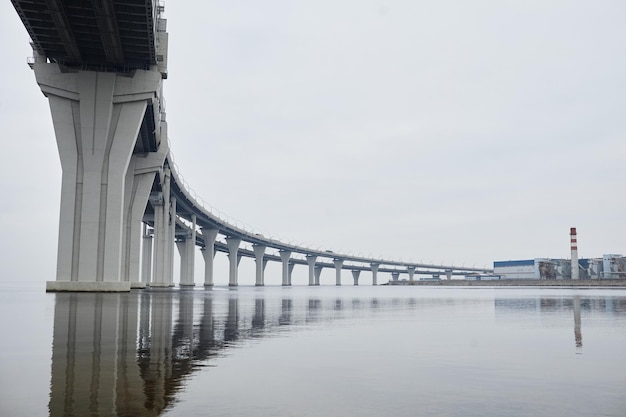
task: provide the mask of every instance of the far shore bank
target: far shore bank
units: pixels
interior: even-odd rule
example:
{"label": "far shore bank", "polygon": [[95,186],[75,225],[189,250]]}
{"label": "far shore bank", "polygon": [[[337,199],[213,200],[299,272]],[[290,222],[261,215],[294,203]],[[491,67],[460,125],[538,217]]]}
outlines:
{"label": "far shore bank", "polygon": [[389,281],[386,285],[393,285],[404,286],[408,285],[415,286],[480,286],[503,287],[572,287],[580,288],[581,287],[615,287],[626,288],[626,280],[610,280],[604,279],[602,280],[510,280],[486,280],[482,281],[460,280],[418,281],[420,280],[410,281],[406,280],[398,281]]}

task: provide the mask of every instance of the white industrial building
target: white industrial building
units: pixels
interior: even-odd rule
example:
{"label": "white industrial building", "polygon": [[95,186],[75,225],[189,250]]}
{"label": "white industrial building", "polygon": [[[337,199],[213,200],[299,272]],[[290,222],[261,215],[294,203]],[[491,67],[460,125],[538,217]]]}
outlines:
{"label": "white industrial building", "polygon": [[[494,275],[502,277],[502,279],[527,279],[548,280],[571,279],[572,275],[571,264],[571,260],[567,259],[558,259],[536,258],[538,259],[524,260],[494,261],[494,268]],[[580,259],[578,261],[579,278],[584,279],[622,279],[626,278],[626,259],[623,255],[617,254],[606,254],[602,258]]]}

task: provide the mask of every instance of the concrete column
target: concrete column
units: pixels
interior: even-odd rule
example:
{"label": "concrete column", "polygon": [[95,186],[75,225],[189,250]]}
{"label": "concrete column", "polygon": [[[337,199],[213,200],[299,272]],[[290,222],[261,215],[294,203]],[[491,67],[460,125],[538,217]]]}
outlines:
{"label": "concrete column", "polygon": [[451,269],[447,269],[445,270],[446,278],[447,280],[451,280],[452,276],[452,271]]}
{"label": "concrete column", "polygon": [[377,285],[377,273],[380,266],[380,264],[376,263],[371,263],[370,266],[372,274],[372,285],[375,286]]}
{"label": "concrete column", "polygon": [[186,254],[187,266],[187,277],[189,279],[184,282],[184,285],[191,286],[195,286],[195,257],[196,231],[196,215],[192,213],[191,218],[192,224],[191,231],[190,235],[186,242],[187,244]]}
{"label": "concrete column", "polygon": [[153,268],[153,278],[150,286],[159,287],[168,286],[172,278],[170,274],[168,258],[169,260],[170,247],[173,243],[173,237],[170,239],[170,231],[169,222],[170,216],[169,212],[170,208],[170,180],[171,176],[169,168],[166,167],[161,174],[160,178],[162,193],[151,195],[150,199],[155,210],[154,219],[154,245]]}
{"label": "concrete column", "polygon": [[140,275],[141,255],[141,243],[142,235],[141,230],[143,218],[146,210],[146,205],[153,185],[156,172],[151,172],[142,174],[134,172],[137,161],[141,156],[133,155],[130,161],[125,180],[124,206],[123,221],[123,240],[121,268],[121,280],[130,282],[131,288],[145,288],[145,283],[143,283]]}
{"label": "concrete column", "polygon": [[282,285],[284,286],[288,286],[290,285],[289,278],[289,263],[291,252],[291,251],[284,250],[280,250],[279,252],[282,262]]}
{"label": "concrete column", "polygon": [[264,257],[266,246],[258,244],[253,244],[253,249],[255,254],[256,270],[256,277],[255,286],[264,286],[264,271],[266,263]]}
{"label": "concrete column", "polygon": [[318,286],[320,285],[320,279],[321,273],[323,269],[323,266],[320,265],[316,265],[315,268],[314,272],[315,274],[315,285]]}
{"label": "concrete column", "polygon": [[149,230],[147,225],[144,223],[143,228],[142,258],[142,281],[145,285],[149,285],[151,281],[152,273],[152,251],[153,237]]}
{"label": "concrete column", "polygon": [[169,240],[168,244],[169,254],[167,259],[169,272],[168,281],[167,280],[168,286],[174,286],[173,278],[174,276],[174,256],[175,234],[176,229],[177,209],[177,202],[176,197],[170,196],[170,203],[169,226]]}
{"label": "concrete column", "polygon": [[311,286],[315,285],[315,269],[317,256],[313,255],[306,255],[306,259],[308,264],[309,270],[309,276],[308,285]]}
{"label": "concrete column", "polygon": [[292,273],[296,263],[290,262],[288,268],[288,285],[291,286],[292,284]]}
{"label": "concrete column", "polygon": [[[131,281],[122,281],[122,256],[124,245],[123,231],[127,172],[138,134],[145,115],[148,101],[156,99],[161,88],[161,73],[154,71],[135,70],[131,76],[119,76],[113,72],[75,71],[64,71],[56,64],[39,62],[34,65],[36,79],[44,95],[48,97],[62,169],[61,201],[56,281],[50,281],[45,288],[49,291],[129,291]],[[135,203],[139,207],[141,198],[147,198],[143,191]],[[137,225],[137,240],[141,236]]]}
{"label": "concrete column", "polygon": [[180,256],[180,286],[195,286],[194,277],[194,261],[193,256],[195,248],[195,234],[193,230],[190,230],[187,236],[179,239],[176,243]]}
{"label": "concrete column", "polygon": [[341,285],[341,273],[344,260],[342,259],[333,259],[333,262],[335,266],[336,274],[336,285],[339,286]]}
{"label": "concrete column", "polygon": [[[123,230],[122,271],[122,281],[129,281],[132,288],[145,288],[146,283],[140,275],[141,253],[141,227],[143,223],[146,207],[155,178],[156,174],[162,172],[165,160],[169,150],[166,140],[159,144],[158,151],[145,154],[133,154],[128,167],[125,180]],[[160,129],[156,130],[155,135],[167,130],[164,122]]]}
{"label": "concrete column", "polygon": [[414,281],[414,276],[416,268],[415,266],[409,266],[408,265],[407,270],[409,277],[409,281],[412,282]]}
{"label": "concrete column", "polygon": [[241,238],[231,237],[227,237],[226,240],[229,252],[229,261],[230,265],[229,270],[229,286],[238,286],[238,269],[239,259],[238,249],[241,242]]}
{"label": "concrete column", "polygon": [[205,273],[204,286],[207,287],[213,286],[213,267],[214,263],[215,249],[214,244],[218,233],[218,229],[206,228],[202,228],[202,235],[205,245],[202,251],[202,253],[205,263]]}
{"label": "concrete column", "polygon": [[393,272],[391,273],[392,277],[393,282],[394,281],[398,281],[400,273],[398,272]]}
{"label": "concrete column", "polygon": [[355,287],[359,285],[358,282],[361,270],[353,270],[351,271],[352,273]]}
{"label": "concrete column", "polygon": [[186,285],[184,283],[189,279],[186,277],[187,273],[187,269],[188,265],[186,261],[186,257],[187,247],[186,242],[188,238],[186,237],[180,237],[175,241],[175,245],[178,250],[180,258],[180,285],[182,286]]}

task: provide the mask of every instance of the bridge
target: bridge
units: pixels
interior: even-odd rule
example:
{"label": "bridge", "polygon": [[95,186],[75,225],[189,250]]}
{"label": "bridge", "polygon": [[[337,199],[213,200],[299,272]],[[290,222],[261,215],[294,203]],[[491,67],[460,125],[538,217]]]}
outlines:
{"label": "bridge", "polygon": [[150,0],[11,0],[32,41],[33,57],[28,61],[43,94],[48,98],[62,167],[62,181],[56,280],[47,282],[46,291],[128,291],[132,288],[173,286],[175,246],[180,255],[180,286],[193,286],[196,249],[200,248],[205,263],[204,286],[213,286],[213,260],[218,251],[229,257],[229,286],[238,286],[238,265],[243,256],[256,261],[256,285],[265,285],[264,268],[270,260],[282,263],[282,285],[292,285],[292,271],[297,264],[308,267],[308,285],[319,285],[323,269],[335,269],[335,285],[342,285],[342,272],[350,269],[354,284],[358,285],[361,272],[371,272],[371,284],[378,285],[377,273],[390,273],[394,281],[404,274],[413,281],[416,274],[450,276],[492,271],[487,269],[425,264],[364,257],[294,245],[240,227],[201,203],[185,184],[172,158],[167,135],[167,121],[161,83],[167,78],[168,35],[163,2]]}

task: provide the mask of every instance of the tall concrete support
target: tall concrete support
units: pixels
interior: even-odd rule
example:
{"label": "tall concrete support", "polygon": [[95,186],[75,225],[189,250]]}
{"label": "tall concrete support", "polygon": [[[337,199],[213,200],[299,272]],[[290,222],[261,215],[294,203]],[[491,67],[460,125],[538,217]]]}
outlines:
{"label": "tall concrete support", "polygon": [[358,286],[359,285],[358,281],[359,281],[360,272],[362,271],[358,270],[353,270],[351,271],[352,273],[354,282],[354,286]]}
{"label": "tall concrete support", "polygon": [[143,228],[142,257],[142,267],[141,272],[142,276],[141,280],[144,285],[149,285],[151,281],[152,275],[152,253],[153,237],[151,231],[146,224],[143,224]]}
{"label": "tall concrete support", "polygon": [[159,287],[164,287],[169,286],[173,279],[169,268],[170,246],[172,246],[174,241],[174,237],[169,235],[171,231],[170,224],[170,212],[171,208],[170,199],[170,189],[171,175],[169,167],[165,167],[160,176],[161,193],[154,193],[150,196],[150,200],[154,209],[154,237],[153,278],[150,286]]}
{"label": "tall concrete support", "polygon": [[195,286],[194,277],[193,253],[195,249],[194,241],[191,236],[192,232],[189,232],[189,235],[176,241],[176,245],[180,255],[180,279],[179,286]]}
{"label": "tall concrete support", "polygon": [[282,285],[285,286],[289,286],[290,284],[289,262],[290,260],[291,251],[284,250],[280,250],[279,252],[282,262]]}
{"label": "tall concrete support", "polygon": [[241,242],[241,238],[231,237],[227,237],[226,239],[229,252],[228,256],[229,258],[229,286],[238,286],[238,266],[240,258],[238,253],[238,249]]}
{"label": "tall concrete support", "polygon": [[399,277],[400,273],[398,272],[393,272],[391,273],[392,277],[393,282],[394,281],[398,281],[399,279]]}
{"label": "tall concrete support", "polygon": [[124,198],[125,204],[123,218],[123,237],[121,269],[121,280],[130,282],[131,288],[144,288],[145,286],[140,277],[141,253],[141,228],[146,206],[154,180],[156,172],[144,174],[135,175],[135,167],[138,157],[133,155],[130,162],[125,181],[125,193]]}
{"label": "tall concrete support", "polygon": [[175,241],[175,245],[178,250],[179,255],[180,259],[180,285],[182,286],[186,285],[183,283],[188,280],[186,276],[188,274],[187,269],[188,265],[186,261],[187,251],[187,245],[186,245],[188,238],[186,237],[180,237]]}
{"label": "tall concrete support", "polygon": [[196,216],[192,214],[192,226],[185,237],[176,242],[179,251],[181,272],[179,286],[194,286],[195,283],[194,279],[195,275],[194,271],[195,267],[195,253],[196,231]]}
{"label": "tall concrete support", "polygon": [[288,268],[288,285],[291,286],[292,284],[292,275],[295,264],[294,262],[290,262]]}
{"label": "tall concrete support", "polygon": [[174,276],[174,252],[175,240],[177,211],[176,207],[177,205],[177,201],[175,197],[171,196],[170,197],[169,233],[170,242],[169,243],[169,253],[167,259],[169,273],[168,280],[168,286],[174,286],[173,278]]}
{"label": "tall concrete support", "polygon": [[[125,180],[123,231],[122,270],[122,281],[129,281],[132,288],[144,288],[146,283],[140,275],[141,229],[148,199],[157,173],[161,172],[169,149],[167,141],[163,141],[160,145],[157,152],[142,154],[133,154],[128,167]],[[162,137],[167,131],[166,122],[162,121],[159,128]]]}
{"label": "tall concrete support", "polygon": [[451,280],[452,276],[452,271],[451,269],[447,269],[445,270],[446,278],[447,280]]}
{"label": "tall concrete support", "polygon": [[189,241],[187,242],[188,246],[187,253],[188,271],[190,280],[184,284],[187,285],[195,285],[195,249],[197,233],[196,226],[196,215],[192,213],[191,218],[192,225],[191,230],[191,235]]}
{"label": "tall concrete support", "polygon": [[264,270],[267,263],[264,256],[266,248],[266,245],[254,244],[253,248],[255,256],[256,268],[256,275],[255,286],[264,286]]}
{"label": "tall concrete support", "polygon": [[[126,178],[129,165],[148,102],[157,99],[161,86],[161,73],[154,71],[137,70],[130,76],[119,76],[114,73],[86,71],[62,71],[58,64],[39,62],[34,64],[35,76],[43,94],[48,98],[63,172],[62,181],[57,264],[57,279],[47,283],[47,291],[129,291],[131,281],[122,281],[122,254],[124,246],[123,232]],[[145,192],[134,202],[139,207]]]}
{"label": "tall concrete support", "polygon": [[308,285],[311,286],[317,285],[315,283],[315,269],[317,256],[313,255],[306,255],[306,259],[308,264],[309,270],[309,276]]}
{"label": "tall concrete support", "polygon": [[341,285],[341,273],[344,260],[342,259],[333,259],[334,267],[335,265],[336,275],[336,285],[339,286]]}
{"label": "tall concrete support", "polygon": [[214,244],[218,233],[218,229],[206,228],[202,228],[202,231],[201,231],[205,246],[202,250],[202,254],[205,262],[204,285],[206,287],[210,287],[214,285],[213,277],[215,249]]}
{"label": "tall concrete support", "polygon": [[315,274],[315,285],[318,286],[320,285],[320,279],[321,273],[323,269],[323,266],[320,265],[316,265],[315,268],[314,272]]}
{"label": "tall concrete support", "polygon": [[372,274],[372,285],[375,286],[377,285],[377,275],[380,264],[376,263],[371,263],[370,266]]}
{"label": "tall concrete support", "polygon": [[409,281],[412,282],[414,281],[414,276],[416,268],[415,266],[409,266],[408,265],[407,270],[409,277]]}

